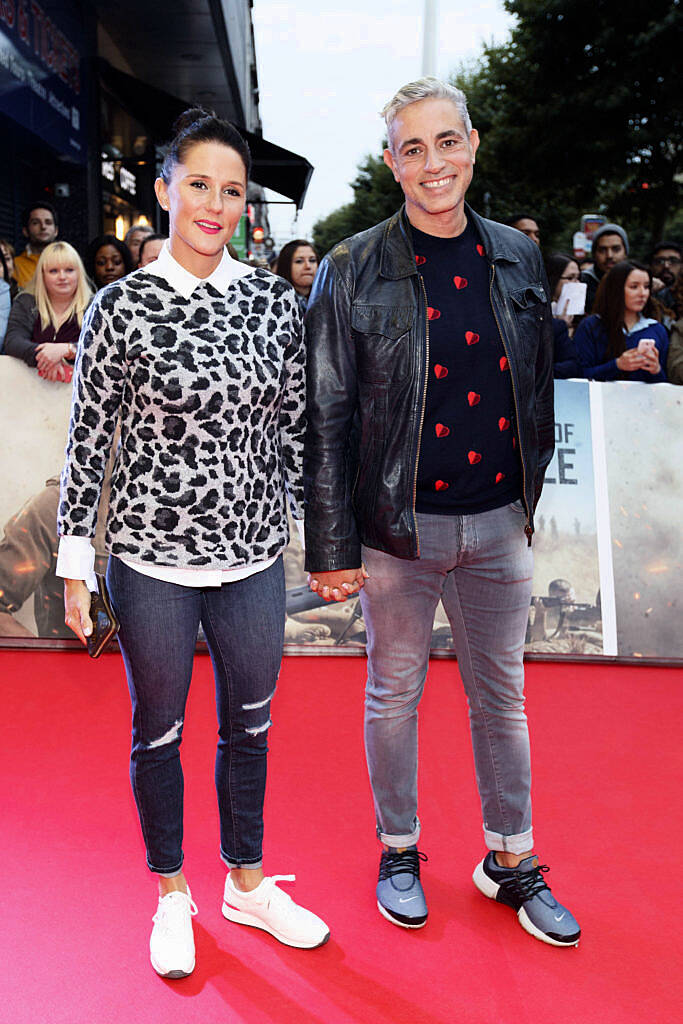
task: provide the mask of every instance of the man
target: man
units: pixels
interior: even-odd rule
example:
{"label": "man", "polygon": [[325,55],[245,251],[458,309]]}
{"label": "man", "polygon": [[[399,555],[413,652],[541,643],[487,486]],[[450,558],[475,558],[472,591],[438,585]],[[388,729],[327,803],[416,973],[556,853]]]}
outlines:
{"label": "man", "polygon": [[520,231],[528,237],[540,247],[540,230],[537,221],[531,215],[524,213],[517,213],[506,221],[508,225]]}
{"label": "man", "polygon": [[141,244],[146,237],[155,233],[153,226],[142,224],[135,224],[125,233],[124,242],[129,248],[133,262],[133,270],[139,266],[139,257]]}
{"label": "man", "polygon": [[608,223],[601,226],[592,238],[592,251],[593,267],[582,272],[580,280],[587,284],[585,310],[587,314],[591,313],[598,287],[604,275],[617,263],[627,258],[629,250],[628,235],[618,224]]}
{"label": "man", "polygon": [[41,201],[25,209],[22,216],[22,230],[24,237],[28,240],[24,252],[15,258],[15,265],[14,276],[20,288],[25,288],[34,275],[37,263],[40,255],[47,245],[56,240],[58,233],[58,222],[56,210],[50,203]]}
{"label": "man", "polygon": [[343,600],[360,588],[368,641],[366,749],[382,851],[377,892],[378,909],[391,923],[417,929],[426,923],[427,907],[420,879],[419,822],[417,815],[417,709],[425,680],[434,614],[440,598],[448,615],[467,697],[488,854],[473,873],[476,886],[488,896],[514,907],[525,930],[555,946],[576,945],[581,931],[571,914],[553,899],[532,846],[528,733],[523,706],[523,647],[531,594],[533,513],[553,450],[551,318],[540,249],[517,231],[481,218],[465,204],[478,144],[462,93],[430,77],[403,87],[384,109],[389,142],[384,158],[405,193],[405,206],[388,220],[337,245],[323,261],[311,294],[307,317],[309,380],[308,425],[305,460],[306,512],[306,562],[311,587],[326,599]]}
{"label": "man", "polygon": [[676,293],[676,286],[679,279],[683,254],[683,247],[678,243],[670,241],[661,241],[653,249],[650,260],[650,269],[653,280],[653,293],[660,302],[667,307],[674,310],[677,316],[683,315],[683,308],[679,308],[681,304],[677,302]]}
{"label": "man", "polygon": [[138,267],[142,268],[146,266],[157,259],[167,239],[165,236],[153,232],[144,235],[138,249]]}

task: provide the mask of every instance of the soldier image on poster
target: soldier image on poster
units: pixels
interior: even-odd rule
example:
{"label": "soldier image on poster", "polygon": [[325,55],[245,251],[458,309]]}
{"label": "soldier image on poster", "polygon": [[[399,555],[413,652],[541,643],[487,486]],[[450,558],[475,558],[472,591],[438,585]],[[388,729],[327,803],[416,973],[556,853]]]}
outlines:
{"label": "soldier image on poster", "polygon": [[[59,498],[59,473],[55,473],[4,524],[4,533],[0,541],[0,637],[34,637],[72,640],[73,635],[64,622],[64,581],[55,575],[58,548],[57,513]],[[106,571],[107,557],[104,545],[104,528],[108,503],[111,472],[118,438],[118,434],[107,467],[98,514],[97,528],[94,544],[96,551],[95,571],[102,574]]]}

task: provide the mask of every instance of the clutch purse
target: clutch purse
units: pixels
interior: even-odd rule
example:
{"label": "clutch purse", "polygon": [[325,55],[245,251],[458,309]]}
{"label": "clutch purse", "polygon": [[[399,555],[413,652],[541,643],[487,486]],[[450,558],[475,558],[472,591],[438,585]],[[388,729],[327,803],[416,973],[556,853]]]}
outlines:
{"label": "clutch purse", "polygon": [[118,632],[120,625],[111,604],[104,575],[96,574],[98,592],[91,594],[90,616],[93,624],[93,632],[87,639],[87,651],[89,656],[94,659],[98,658],[106,647],[108,643]]}

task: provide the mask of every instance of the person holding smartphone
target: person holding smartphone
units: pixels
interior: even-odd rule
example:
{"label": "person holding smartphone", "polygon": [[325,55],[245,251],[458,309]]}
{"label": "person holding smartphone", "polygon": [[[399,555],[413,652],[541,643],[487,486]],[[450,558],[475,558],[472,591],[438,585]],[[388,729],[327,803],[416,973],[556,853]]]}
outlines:
{"label": "person holding smartphone", "polygon": [[573,338],[585,377],[591,379],[605,381],[621,379],[642,381],[646,383],[667,382],[665,369],[669,345],[668,333],[659,318],[659,307],[651,292],[652,284],[651,274],[647,267],[634,261],[626,260],[617,264],[605,275],[598,288],[594,306],[595,312],[580,323]]}

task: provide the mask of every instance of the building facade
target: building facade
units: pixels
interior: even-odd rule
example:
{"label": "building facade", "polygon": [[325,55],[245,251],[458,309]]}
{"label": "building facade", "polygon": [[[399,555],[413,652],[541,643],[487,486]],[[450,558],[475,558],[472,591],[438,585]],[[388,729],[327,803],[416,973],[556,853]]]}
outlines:
{"label": "building facade", "polygon": [[[89,3],[78,0],[0,0],[0,137],[5,158],[0,163],[0,236],[22,249],[21,212],[27,205],[43,198],[58,209],[61,236],[83,252],[92,237],[106,231],[122,237],[133,223],[148,223],[163,232],[166,226],[152,188],[175,117],[188,106],[201,105],[234,122],[247,136],[255,162],[248,195],[254,222],[268,228],[263,186],[272,187],[300,207],[312,170],[306,160],[263,141],[258,102],[258,78],[249,0],[123,0]],[[249,249],[249,228],[242,228],[245,249]]]}

